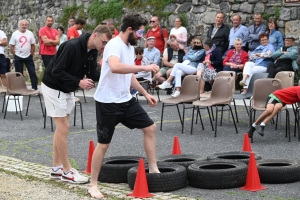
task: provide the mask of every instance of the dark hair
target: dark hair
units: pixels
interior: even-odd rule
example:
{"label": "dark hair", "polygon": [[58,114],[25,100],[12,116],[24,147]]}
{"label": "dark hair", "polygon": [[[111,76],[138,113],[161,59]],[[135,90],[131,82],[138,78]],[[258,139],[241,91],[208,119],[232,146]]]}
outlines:
{"label": "dark hair", "polygon": [[269,39],[269,35],[267,33],[263,33],[259,35],[259,40],[261,40],[261,38],[266,37],[268,38],[266,39]]}
{"label": "dark hair", "polygon": [[187,44],[191,44],[189,43],[197,36],[192,35],[188,38],[187,43]]}
{"label": "dark hair", "polygon": [[223,12],[219,11],[218,11],[215,16],[219,15],[217,14],[222,14],[223,16],[223,18],[225,18],[225,14]]}
{"label": "dark hair", "polygon": [[160,19],[157,15],[153,15],[152,17],[156,17],[158,22],[160,21]]}
{"label": "dark hair", "polygon": [[74,19],[75,21],[75,17],[73,16],[72,16],[68,19]]}
{"label": "dark hair", "polygon": [[175,20],[178,19],[180,20],[181,23],[183,20],[181,17],[176,17]]}
{"label": "dark hair", "polygon": [[210,39],[208,38],[204,40],[203,44],[209,46],[211,48],[213,45],[213,41]]}
{"label": "dark hair", "polygon": [[54,20],[53,16],[50,15],[46,17],[47,18],[45,19],[50,18]]}
{"label": "dark hair", "polygon": [[142,15],[135,13],[131,13],[133,14],[129,14],[125,15],[123,19],[122,20],[121,31],[124,32],[125,32],[128,27],[131,27],[133,31],[134,30],[138,30],[142,25],[146,26],[147,24],[147,23],[146,19],[141,16]]}
{"label": "dark hair", "polygon": [[144,49],[141,47],[135,47],[135,54],[142,53],[143,54]]}
{"label": "dark hair", "polygon": [[238,16],[240,21],[241,21],[241,16],[239,14],[235,14],[231,17],[234,18],[232,17]]}
{"label": "dark hair", "polygon": [[[278,30],[278,26],[276,20],[274,18],[270,18],[268,21],[268,23],[269,23],[273,22],[275,25],[275,30]],[[268,27],[268,31],[271,31],[269,29]]]}
{"label": "dark hair", "polygon": [[75,22],[75,24],[79,24],[84,25],[86,24],[86,21],[82,19],[77,19]]}
{"label": "dark hair", "polygon": [[57,29],[57,30],[61,30],[63,34],[64,32],[64,28],[62,26],[58,26]]}

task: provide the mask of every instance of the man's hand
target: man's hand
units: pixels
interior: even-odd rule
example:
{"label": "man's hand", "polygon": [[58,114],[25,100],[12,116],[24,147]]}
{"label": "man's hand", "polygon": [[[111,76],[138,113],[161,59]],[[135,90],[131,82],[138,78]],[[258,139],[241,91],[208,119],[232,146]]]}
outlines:
{"label": "man's hand", "polygon": [[159,66],[156,65],[156,64],[152,64],[150,65],[144,66],[144,71],[151,72],[152,70],[155,74],[159,72]]}
{"label": "man's hand", "polygon": [[88,91],[89,90],[93,88],[94,86],[93,80],[89,79],[82,79],[84,80],[80,80],[79,87],[80,87]]}
{"label": "man's hand", "polygon": [[153,107],[157,105],[157,99],[153,96],[147,93],[147,94],[144,95],[144,96],[149,102],[150,107]]}

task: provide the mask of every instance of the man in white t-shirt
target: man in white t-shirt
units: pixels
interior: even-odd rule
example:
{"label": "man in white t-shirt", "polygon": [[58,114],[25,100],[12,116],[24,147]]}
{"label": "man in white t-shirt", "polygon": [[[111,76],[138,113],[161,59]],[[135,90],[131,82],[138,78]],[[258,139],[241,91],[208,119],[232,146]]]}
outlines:
{"label": "man in white t-shirt", "polygon": [[19,30],[18,30],[13,33],[9,42],[10,46],[10,50],[13,55],[14,55],[14,59],[15,71],[23,74],[23,65],[25,65],[28,71],[30,77],[32,88],[32,89],[36,90],[38,89],[37,84],[38,86],[37,76],[35,70],[35,65],[33,61],[33,57],[35,50],[35,42],[36,42],[33,34],[31,31],[27,30],[28,26],[28,21],[24,19],[19,21]]}
{"label": "man in white t-shirt", "polygon": [[157,73],[160,68],[155,64],[143,66],[134,64],[134,50],[133,45],[136,45],[137,41],[143,34],[141,28],[147,24],[146,20],[138,14],[129,14],[123,17],[120,34],[114,38],[106,45],[104,53],[101,74],[98,86],[94,96],[96,103],[97,132],[98,142],[93,154],[92,163],[91,184],[88,191],[93,198],[102,198],[104,197],[97,187],[97,182],[104,156],[108,148],[115,130],[115,127],[119,122],[131,129],[138,128],[144,132],[144,146],[147,158],[150,173],[160,173],[156,161],[156,126],[142,107],[130,93],[130,86],[135,89],[149,101],[151,107],[157,105],[156,98],[147,93],[135,78],[134,73],[141,71],[145,71]]}
{"label": "man in white t-shirt", "polygon": [[7,46],[7,37],[5,33],[1,30],[0,31],[0,73],[3,84],[6,86],[6,79],[5,74],[7,71],[7,64],[6,59],[4,55],[5,46]]}

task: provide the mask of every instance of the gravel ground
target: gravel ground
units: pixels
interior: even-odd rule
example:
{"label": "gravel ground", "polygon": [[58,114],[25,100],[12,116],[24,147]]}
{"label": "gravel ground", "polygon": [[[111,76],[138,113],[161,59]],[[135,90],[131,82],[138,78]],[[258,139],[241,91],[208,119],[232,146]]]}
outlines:
{"label": "gravel ground", "polygon": [[70,200],[70,199],[74,200],[91,199],[89,198],[85,198],[76,194],[77,193],[67,191],[56,186],[55,185],[47,184],[41,181],[36,181],[23,179],[18,177],[4,172],[0,172],[0,199],[3,200],[42,200],[40,199],[47,200],[51,200],[55,199],[64,200]]}

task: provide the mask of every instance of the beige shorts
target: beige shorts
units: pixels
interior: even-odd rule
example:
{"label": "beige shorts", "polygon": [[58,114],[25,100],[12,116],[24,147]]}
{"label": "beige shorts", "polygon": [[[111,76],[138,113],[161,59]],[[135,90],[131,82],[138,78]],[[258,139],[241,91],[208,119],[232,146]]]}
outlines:
{"label": "beige shorts", "polygon": [[56,117],[64,117],[71,113],[74,108],[75,104],[75,97],[73,92],[69,93],[65,93],[51,88],[42,83],[41,88],[41,89],[44,99],[47,115],[47,116]]}

